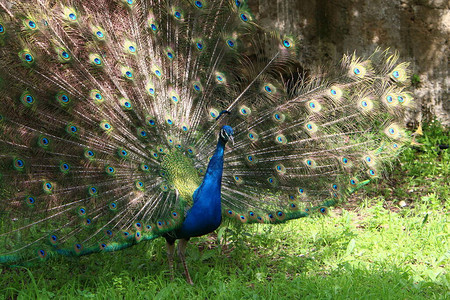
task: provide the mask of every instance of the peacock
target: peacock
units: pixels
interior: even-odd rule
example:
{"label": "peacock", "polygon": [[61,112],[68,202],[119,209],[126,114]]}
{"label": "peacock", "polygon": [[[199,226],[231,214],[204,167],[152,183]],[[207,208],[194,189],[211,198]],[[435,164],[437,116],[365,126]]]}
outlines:
{"label": "peacock", "polygon": [[324,214],[354,191],[384,175],[410,138],[402,125],[405,112],[415,104],[408,89],[408,63],[399,62],[398,53],[377,49],[370,57],[362,58],[354,54],[344,55],[339,65],[319,73],[306,71],[299,62],[299,39],[287,33],[272,31],[258,25],[245,1],[231,0],[63,0],[1,1],[0,8],[0,263],[10,265],[31,263],[57,256],[75,256],[120,250],[144,241],[162,237],[166,238],[168,259],[172,277],[176,239],[187,282],[192,283],[185,260],[185,249],[190,238],[212,233],[225,220],[246,224],[257,223],[276,224],[303,217]]}

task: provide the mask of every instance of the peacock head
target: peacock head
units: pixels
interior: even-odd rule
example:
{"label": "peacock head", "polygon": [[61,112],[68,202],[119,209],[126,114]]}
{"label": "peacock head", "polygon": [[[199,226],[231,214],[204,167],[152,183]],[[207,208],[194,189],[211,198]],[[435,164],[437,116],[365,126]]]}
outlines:
{"label": "peacock head", "polygon": [[219,140],[225,143],[227,143],[230,139],[233,143],[234,142],[233,135],[233,130],[231,126],[226,125],[222,127],[220,131]]}

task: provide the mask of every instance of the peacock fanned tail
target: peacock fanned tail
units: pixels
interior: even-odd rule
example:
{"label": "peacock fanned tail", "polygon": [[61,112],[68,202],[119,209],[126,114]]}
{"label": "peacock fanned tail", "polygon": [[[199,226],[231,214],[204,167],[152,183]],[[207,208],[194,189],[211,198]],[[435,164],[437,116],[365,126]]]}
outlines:
{"label": "peacock fanned tail", "polygon": [[223,216],[241,223],[278,223],[316,213],[325,213],[327,208],[345,199],[354,190],[381,176],[409,139],[402,127],[404,111],[413,105],[413,97],[406,89],[409,82],[407,64],[397,62],[397,54],[378,50],[366,59],[351,55],[344,56],[340,65],[325,74],[307,74],[299,69],[297,39],[280,33],[268,32],[258,26],[243,1],[162,1],[142,0],[52,1],[0,1],[0,263],[27,262],[59,255],[81,255],[95,252],[119,250],[145,240],[153,239],[180,227],[215,149],[219,130],[224,123],[233,127],[235,141],[226,145],[221,191]]}

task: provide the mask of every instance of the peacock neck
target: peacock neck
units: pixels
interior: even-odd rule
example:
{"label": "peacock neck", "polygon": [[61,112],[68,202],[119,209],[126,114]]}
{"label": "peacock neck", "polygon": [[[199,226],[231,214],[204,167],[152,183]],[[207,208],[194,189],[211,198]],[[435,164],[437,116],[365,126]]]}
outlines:
{"label": "peacock neck", "polygon": [[201,184],[193,195],[193,205],[187,213],[184,221],[180,229],[175,232],[176,238],[188,238],[203,235],[214,231],[220,224],[222,219],[221,208],[221,185],[223,169],[225,142],[219,139],[215,152],[209,162],[206,173]]}
{"label": "peacock neck", "polygon": [[206,174],[203,180],[203,182],[207,181],[211,181],[210,180],[219,184],[219,189],[220,189],[223,170],[224,155],[225,143],[220,138],[219,140],[214,154],[211,158],[207,168]]}
{"label": "peacock neck", "polygon": [[[225,142],[219,139],[214,155],[210,159],[206,172],[201,185],[194,194],[194,203],[199,202],[204,203],[205,206],[208,206],[215,210],[221,210],[221,199],[220,195],[221,191],[221,185],[223,169],[224,157]],[[211,192],[213,194],[206,194]]]}

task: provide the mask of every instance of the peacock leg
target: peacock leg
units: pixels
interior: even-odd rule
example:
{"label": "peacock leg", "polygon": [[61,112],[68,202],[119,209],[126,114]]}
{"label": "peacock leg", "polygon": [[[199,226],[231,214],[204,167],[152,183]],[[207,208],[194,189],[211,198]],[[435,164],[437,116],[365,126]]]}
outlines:
{"label": "peacock leg", "polygon": [[170,241],[166,239],[167,253],[168,260],[170,272],[171,279],[173,282],[174,278],[174,258],[173,260],[174,255],[175,245],[174,241]]}
{"label": "peacock leg", "polygon": [[180,258],[184,268],[186,279],[189,284],[194,285],[194,284],[190,276],[185,259],[185,252],[187,244],[189,240],[190,239],[180,239],[180,240],[178,243],[178,254]]}

